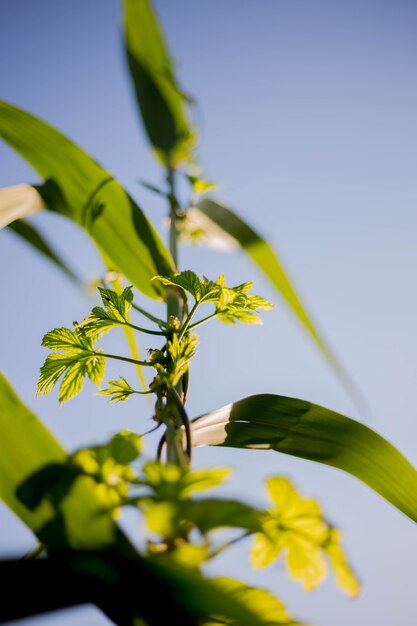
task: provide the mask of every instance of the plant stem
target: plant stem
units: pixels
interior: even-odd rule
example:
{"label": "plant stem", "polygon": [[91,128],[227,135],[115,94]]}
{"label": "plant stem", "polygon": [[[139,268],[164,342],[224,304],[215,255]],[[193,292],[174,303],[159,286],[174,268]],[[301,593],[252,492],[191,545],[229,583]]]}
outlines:
{"label": "plant stem", "polygon": [[217,316],[217,312],[212,313],[212,314],[205,317],[191,325],[189,327],[190,330],[197,327],[214,318]]}
{"label": "plant stem", "polygon": [[[166,431],[164,439],[167,445],[167,458],[169,463],[180,465],[187,465],[187,461],[183,446],[183,436],[181,428],[182,417],[179,413],[175,399],[171,400],[168,399],[168,412],[166,424]],[[177,209],[179,205],[175,193],[175,173],[172,167],[168,167],[167,174],[167,181],[169,188],[169,193],[168,197],[169,203],[170,231],[169,229],[169,248],[174,261],[175,267],[178,267],[178,252],[177,245],[178,241],[177,222]],[[175,316],[180,319],[180,300],[178,292],[175,288],[167,287],[167,320],[171,316]],[[179,395],[181,392],[181,382],[178,386]],[[159,451],[159,455],[162,450],[163,442]],[[172,409],[172,415],[169,414]]]}
{"label": "plant stem", "polygon": [[196,311],[199,305],[199,302],[195,302],[195,303],[192,308],[186,319],[180,332],[178,338],[179,341],[181,341],[187,331],[188,328],[192,318]]}
{"label": "plant stem", "polygon": [[100,356],[117,360],[119,360],[136,365],[145,366],[151,366],[155,365],[152,362],[142,361],[134,359],[127,357],[99,352],[93,352],[98,356]]}
{"label": "plant stem", "polygon": [[248,531],[243,534],[229,541],[222,544],[209,553],[209,559],[213,558],[219,554],[225,549],[226,549],[253,534],[253,532],[252,531]]}
{"label": "plant stem", "polygon": [[148,334],[160,336],[165,336],[166,334],[165,332],[159,331],[155,331],[137,326],[129,322],[120,322],[120,323],[130,327],[135,330]]}
{"label": "plant stem", "polygon": [[132,301],[132,308],[133,308],[138,312],[152,321],[158,325],[166,326],[166,322],[151,314],[134,303]]}

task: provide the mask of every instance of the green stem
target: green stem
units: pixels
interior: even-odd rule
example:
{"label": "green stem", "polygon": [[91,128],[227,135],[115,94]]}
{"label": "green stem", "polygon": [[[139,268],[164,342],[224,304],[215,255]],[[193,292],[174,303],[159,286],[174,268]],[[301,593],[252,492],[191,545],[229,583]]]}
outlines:
{"label": "green stem", "polygon": [[152,362],[142,361],[126,357],[110,354],[99,352],[92,352],[98,356],[100,356],[117,360],[119,360],[136,365],[147,366],[151,366],[155,365]]}
{"label": "green stem", "polygon": [[162,336],[166,336],[166,332],[159,331],[155,331],[137,326],[129,322],[119,322],[119,323],[130,327],[135,330],[148,334]]}
{"label": "green stem", "polygon": [[[179,427],[181,424],[181,418],[179,424],[177,417],[178,409],[175,402],[168,399],[168,412],[166,424],[166,432],[164,437],[167,447],[167,456],[168,462],[182,466],[187,465],[187,459],[183,447],[183,436],[182,431]],[[167,174],[167,181],[169,188],[169,193],[168,197],[169,203],[170,231],[169,229],[169,248],[176,267],[178,267],[178,243],[177,220],[177,211],[179,204],[176,197],[175,184],[175,173],[172,167],[168,167]],[[175,316],[181,319],[180,308],[180,301],[178,289],[167,287],[167,320],[171,316]],[[180,395],[182,387],[180,382],[177,389]],[[170,408],[174,413],[170,416]]]}
{"label": "green stem", "polygon": [[170,221],[169,242],[169,246],[176,268],[178,265],[177,232],[177,216],[176,212],[178,207],[178,203],[176,199],[175,190],[175,175],[174,170],[170,167],[168,167],[167,176],[167,180],[169,188],[169,194],[168,196],[170,208]]}
{"label": "green stem", "polygon": [[213,550],[209,553],[208,558],[211,559],[218,555],[219,554],[224,550],[241,541],[253,534],[253,532],[252,531],[248,531],[243,534],[229,541],[222,544]]}
{"label": "green stem", "polygon": [[210,315],[207,316],[196,322],[189,327],[190,330],[199,326],[216,317],[218,313],[216,312],[215,312]]}
{"label": "green stem", "polygon": [[181,341],[187,331],[191,321],[200,303],[196,301],[187,317],[179,334],[178,340]]}
{"label": "green stem", "polygon": [[134,303],[132,303],[132,308],[133,308],[138,312],[149,319],[150,320],[157,324],[157,325],[164,326],[166,325],[166,322],[151,314]]}

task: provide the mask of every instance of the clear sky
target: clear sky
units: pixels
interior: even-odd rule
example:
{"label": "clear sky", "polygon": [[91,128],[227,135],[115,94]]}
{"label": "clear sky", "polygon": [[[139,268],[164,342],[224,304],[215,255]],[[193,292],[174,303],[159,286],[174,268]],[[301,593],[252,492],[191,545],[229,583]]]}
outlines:
{"label": "clear sky", "polygon": [[[366,397],[370,407],[369,424],[392,441],[417,465],[417,412],[415,398],[417,363],[416,235],[417,95],[417,6],[414,0],[213,0],[209,2],[158,0],[156,4],[185,88],[198,98],[195,119],[201,128],[200,155],[207,177],[222,185],[218,196],[265,234],[280,253],[316,320]],[[160,173],[149,151],[137,116],[123,56],[118,3],[110,0],[2,0],[0,6],[0,96],[47,119],[91,152],[123,182],[159,227],[166,208],[136,183],[139,178],[159,183]],[[330,581],[314,593],[304,594],[279,565],[255,574],[247,566],[247,545],[237,548],[211,568],[270,587],[299,616],[322,626],[379,625],[416,626],[417,612],[415,603],[417,532],[416,525],[352,477],[326,467],[267,451],[198,450],[198,464],[233,464],[236,475],[226,492],[264,504],[260,480],[273,473],[289,474],[304,493],[319,498],[329,518],[345,531],[345,545],[364,585],[363,596],[352,602],[341,595]],[[243,256],[187,249],[181,253],[181,266],[215,277],[223,270],[231,283],[255,278],[258,292],[277,303],[274,312],[264,314],[264,327],[233,328],[214,325],[201,331],[201,348],[193,369],[189,406],[192,416],[253,393],[269,392],[306,398],[357,418],[357,411],[323,359],[263,279]],[[149,425],[146,402],[113,408],[87,391],[59,410],[56,394],[35,401],[35,379],[45,354],[39,343],[44,332],[83,317],[91,305],[60,274],[7,231],[0,233],[3,303],[0,309],[0,366],[18,391],[69,448],[93,443],[124,427],[143,431]],[[54,215],[41,215],[34,220],[86,280],[101,272],[101,264],[89,241],[75,226]],[[20,555],[33,545],[31,535],[4,507],[0,509],[0,555]],[[37,181],[36,176],[16,155],[0,145],[0,186]],[[41,625],[100,626],[108,622],[93,608],[28,621]]]}

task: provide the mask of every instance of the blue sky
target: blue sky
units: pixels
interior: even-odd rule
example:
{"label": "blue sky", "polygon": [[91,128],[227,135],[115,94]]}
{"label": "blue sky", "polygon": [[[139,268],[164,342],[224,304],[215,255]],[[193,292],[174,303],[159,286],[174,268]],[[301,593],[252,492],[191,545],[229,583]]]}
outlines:
{"label": "blue sky", "polygon": [[[367,399],[370,409],[367,423],[394,442],[417,465],[417,412],[415,406],[417,359],[416,237],[417,87],[415,70],[417,9],[414,1],[268,0],[238,0],[202,2],[159,0],[156,4],[185,88],[199,100],[193,116],[201,129],[199,154],[207,176],[222,186],[217,196],[268,236],[284,260],[309,309]],[[147,146],[135,108],[123,57],[118,3],[107,0],[73,0],[69,3],[46,0],[2,0],[0,11],[0,59],[1,96],[47,119],[91,152],[127,186],[156,225],[161,225],[166,208],[136,183],[140,178],[159,183],[161,174]],[[198,450],[198,464],[233,464],[236,474],[227,491],[262,505],[261,480],[274,473],[290,475],[303,492],[319,498],[329,518],[345,532],[345,546],[364,584],[363,596],[352,602],[341,596],[330,581],[313,594],[304,594],[279,566],[254,574],[247,565],[247,546],[237,548],[212,568],[268,587],[285,600],[295,614],[323,626],[363,624],[414,626],[417,532],[413,523],[360,483],[338,471],[272,453],[214,450]],[[356,409],[325,362],[271,289],[244,257],[186,248],[181,253],[181,266],[215,277],[223,270],[230,282],[255,279],[258,292],[277,303],[274,312],[265,314],[263,328],[206,327],[201,333],[201,348],[192,372],[190,414],[195,415],[253,393],[269,392],[306,398],[358,418]],[[0,365],[18,391],[69,448],[98,441],[123,427],[143,431],[148,424],[147,403],[112,408],[87,392],[59,410],[56,395],[35,401],[35,379],[44,354],[39,342],[45,331],[81,318],[91,306],[60,274],[6,231],[0,234],[0,258],[4,298],[9,304],[0,308],[1,343]],[[41,215],[35,221],[86,280],[101,272],[101,263],[85,236],[73,225],[53,215]],[[0,554],[19,555],[32,546],[31,536],[7,510],[0,508]],[[0,145],[0,186],[37,181],[36,176],[15,154]],[[84,609],[29,621],[33,624],[98,625],[108,623],[95,609]]]}

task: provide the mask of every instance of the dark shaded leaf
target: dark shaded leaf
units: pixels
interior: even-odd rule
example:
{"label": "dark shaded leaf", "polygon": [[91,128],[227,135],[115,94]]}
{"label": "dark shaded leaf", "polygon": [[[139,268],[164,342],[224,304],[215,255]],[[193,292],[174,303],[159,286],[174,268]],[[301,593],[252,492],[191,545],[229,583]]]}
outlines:
{"label": "dark shaded leaf", "polygon": [[195,136],[188,123],[184,103],[186,99],[178,86],[172,61],[170,57],[150,0],[124,0],[125,26],[125,40],[128,63],[143,122],[151,144],[165,163],[173,166],[182,161],[191,159],[191,151]]}
{"label": "dark shaded leaf", "polygon": [[[107,552],[95,552],[80,551],[59,554],[52,559],[33,561],[0,561],[0,575],[3,582],[2,601],[0,605],[0,623],[70,606],[92,603],[99,607],[113,622],[122,626],[135,626],[135,619],[143,618],[149,626],[160,626],[166,622],[167,615],[176,623],[186,626],[197,626],[215,614],[221,614],[231,623],[241,626],[264,626],[268,623],[261,618],[258,610],[248,602],[240,603],[238,598],[233,597],[218,584],[205,579],[194,570],[154,559],[132,558]],[[24,601],[16,601],[22,594],[24,589]]]}

